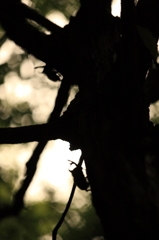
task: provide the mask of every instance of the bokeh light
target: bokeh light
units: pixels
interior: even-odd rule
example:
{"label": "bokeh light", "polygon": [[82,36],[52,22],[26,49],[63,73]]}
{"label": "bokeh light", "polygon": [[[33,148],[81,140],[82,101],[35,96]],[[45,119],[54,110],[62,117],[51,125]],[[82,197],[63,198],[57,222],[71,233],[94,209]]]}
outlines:
{"label": "bokeh light", "polygon": [[10,58],[15,49],[15,45],[16,46],[14,42],[10,40],[7,39],[1,47],[0,50],[0,65],[6,63]]}
{"label": "bokeh light", "polygon": [[[12,127],[16,127],[20,125],[26,125],[46,123],[49,116],[53,108],[60,83],[55,83],[51,81],[44,75],[35,70],[35,67],[40,66],[44,66],[44,63],[43,63],[31,55],[28,55],[13,42],[7,39],[0,49],[0,65],[7,63],[10,70],[4,77],[4,81],[0,86],[0,99],[1,103],[0,108],[0,117],[5,120],[11,118],[9,126]],[[55,197],[60,200],[65,201],[68,197],[71,187],[73,181],[71,173],[69,171],[69,164],[68,159],[77,162],[81,154],[80,150],[71,152],[69,149],[69,143],[60,140],[48,142],[47,146],[41,156],[36,174],[26,194],[26,201],[32,201],[46,199],[44,188],[56,189],[57,193]],[[19,178],[14,188],[17,189],[25,171],[25,165],[37,143],[29,143],[24,145],[1,145],[0,167],[1,166],[6,169],[13,168],[19,172]],[[68,19],[59,11],[51,11],[46,17],[62,27],[68,23]],[[73,98],[75,94],[72,90],[69,102]],[[22,1],[29,5],[31,1]],[[16,70],[19,65],[19,71]]]}
{"label": "bokeh light", "polygon": [[120,17],[121,7],[121,0],[113,0],[112,3],[111,12],[113,16],[117,16]]}
{"label": "bokeh light", "polygon": [[69,21],[64,15],[64,14],[59,11],[52,11],[46,15],[46,19],[47,18],[54,23],[61,27],[65,27],[64,26],[69,23]]}

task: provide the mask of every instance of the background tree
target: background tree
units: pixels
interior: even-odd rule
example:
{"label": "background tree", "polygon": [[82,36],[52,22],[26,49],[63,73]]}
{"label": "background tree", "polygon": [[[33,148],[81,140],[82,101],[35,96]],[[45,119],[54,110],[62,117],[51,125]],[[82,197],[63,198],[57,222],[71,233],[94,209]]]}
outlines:
{"label": "background tree", "polygon": [[[18,1],[0,1],[0,21],[8,36],[19,45],[46,63],[44,72],[50,79],[57,80],[63,76],[62,82],[59,90],[54,109],[47,124],[14,129],[0,129],[3,136],[1,143],[16,143],[32,141],[40,141],[27,164],[26,177],[20,189],[15,195],[12,208],[7,214],[17,214],[23,206],[23,198],[35,172],[38,159],[48,140],[60,138],[70,142],[72,150],[80,148],[86,164],[87,172],[92,194],[92,200],[107,239],[142,239],[146,238],[155,239],[159,238],[158,223],[158,152],[157,148],[158,138],[158,126],[153,126],[149,119],[149,105],[158,99],[158,92],[155,88],[155,94],[151,89],[158,75],[157,53],[158,27],[158,0],[139,0],[137,4],[132,0],[121,0],[121,19],[113,17],[111,13],[111,0],[105,0],[81,1],[81,6],[76,16],[70,18],[70,23],[62,30],[42,17],[36,12],[28,8]],[[69,90],[73,84],[79,85],[79,92],[61,117],[59,117],[62,110],[67,101]],[[47,35],[31,24],[27,19],[32,20],[51,31],[51,35]],[[15,132],[17,137],[13,139]]]}

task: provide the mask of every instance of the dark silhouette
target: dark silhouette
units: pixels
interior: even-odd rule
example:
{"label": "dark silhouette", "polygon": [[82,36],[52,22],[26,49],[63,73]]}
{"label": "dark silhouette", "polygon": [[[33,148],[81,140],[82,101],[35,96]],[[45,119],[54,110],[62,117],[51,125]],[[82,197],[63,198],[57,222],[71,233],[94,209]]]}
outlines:
{"label": "dark silhouette", "polygon": [[[45,74],[57,81],[56,72],[62,74],[63,78],[55,106],[47,125],[27,127],[27,131],[31,129],[32,134],[28,133],[25,139],[19,138],[12,140],[12,131],[22,132],[26,129],[4,129],[0,130],[6,137],[1,143],[13,143],[39,140],[39,143],[27,165],[26,177],[19,191],[15,194],[12,208],[4,212],[3,217],[9,214],[17,214],[22,208],[24,194],[34,175],[38,159],[48,140],[60,138],[69,141],[72,149],[81,149],[86,165],[88,178],[92,194],[92,201],[101,222],[107,240],[124,240],[159,239],[159,167],[158,152],[159,131],[158,126],[154,126],[149,120],[149,105],[159,99],[158,90],[152,91],[152,85],[154,81],[154,76],[158,76],[157,49],[157,44],[159,32],[158,27],[159,20],[158,15],[159,4],[158,0],[139,0],[137,4],[132,0],[121,0],[121,18],[113,17],[111,13],[111,0],[81,0],[81,6],[76,17],[71,17],[69,25],[62,29],[51,23],[34,11],[27,7],[19,1],[0,0],[0,21],[8,36],[27,51],[46,63]],[[75,84],[79,86],[79,92],[69,106],[65,113],[59,117],[63,107],[66,103],[70,88]],[[45,35],[30,24],[27,19],[33,20],[52,31],[51,35]],[[41,128],[47,134],[37,134]],[[56,123],[59,127],[57,133]],[[147,75],[148,71],[152,74]]]}

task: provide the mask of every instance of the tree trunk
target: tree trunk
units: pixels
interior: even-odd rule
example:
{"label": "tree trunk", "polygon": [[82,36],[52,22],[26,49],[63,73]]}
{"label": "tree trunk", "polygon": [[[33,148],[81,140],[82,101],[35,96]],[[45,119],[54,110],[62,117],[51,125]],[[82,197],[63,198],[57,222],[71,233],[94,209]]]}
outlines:
{"label": "tree trunk", "polygon": [[80,11],[77,18],[81,20],[80,24],[82,29],[78,27],[78,31],[75,35],[76,39],[76,58],[79,59],[79,70],[78,74],[79,80],[81,107],[79,111],[78,125],[82,152],[86,163],[88,178],[91,186],[92,194],[92,200],[97,213],[101,221],[106,239],[119,239],[123,240],[132,239],[158,239],[159,235],[158,214],[158,177],[154,172],[154,160],[150,148],[152,140],[148,134],[152,126],[149,120],[149,112],[143,88],[146,72],[138,67],[145,61],[144,70],[151,61],[149,54],[147,54],[147,60],[143,59],[142,51],[137,47],[141,43],[136,30],[135,7],[133,1],[122,2],[123,7],[121,27],[122,37],[120,40],[120,34],[119,19],[111,16],[108,12],[106,2],[99,1],[95,9],[92,4],[87,12],[87,16],[80,17]]}

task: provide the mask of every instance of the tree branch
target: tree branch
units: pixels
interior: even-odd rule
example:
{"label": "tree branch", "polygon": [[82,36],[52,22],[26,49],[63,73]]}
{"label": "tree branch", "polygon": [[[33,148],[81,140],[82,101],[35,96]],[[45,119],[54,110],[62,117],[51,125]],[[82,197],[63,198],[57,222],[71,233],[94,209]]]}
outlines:
{"label": "tree branch", "polygon": [[[74,62],[70,52],[71,49],[70,40],[68,36],[68,32],[70,31],[70,28],[63,29],[57,26],[46,19],[37,12],[21,3],[16,5],[14,1],[5,0],[7,1],[0,0],[0,22],[5,30],[9,38],[13,40],[17,44],[27,51],[27,52],[32,54],[39,59],[46,63],[47,71],[45,71],[45,74],[50,73],[53,68],[64,75],[68,77],[68,69],[70,69],[69,73],[74,72],[70,70],[75,68],[71,65],[71,60],[73,64]],[[51,35],[46,35],[45,33],[41,32],[35,27],[28,22],[27,19],[31,19],[39,23],[50,30],[52,31]],[[50,78],[50,74],[47,76]],[[54,80],[54,74],[52,80]]]}
{"label": "tree branch", "polygon": [[58,121],[56,121],[51,124],[47,124],[37,125],[28,126],[12,128],[0,128],[0,136],[1,136],[0,140],[0,144],[15,144],[31,142],[45,140],[54,140],[60,138],[60,133],[59,135],[60,129],[60,127]]}
{"label": "tree branch", "polygon": [[[11,5],[12,1],[6,1],[0,0],[0,21],[2,25],[6,31],[9,38],[13,40],[17,44],[23,48],[29,53],[33,54],[34,56],[47,63],[51,60],[58,58],[58,54],[55,47],[53,46],[57,45],[57,37],[55,36],[59,35],[59,30],[57,31],[58,27],[54,29],[54,24],[52,25],[54,30],[53,34],[54,38],[39,31],[34,27],[30,24],[27,21],[20,11],[21,5],[18,8],[17,5],[12,4]],[[32,13],[30,18],[36,18],[37,15],[31,10],[31,14]],[[28,16],[28,12],[26,10],[26,16]],[[24,8],[23,6],[22,9]]]}
{"label": "tree branch", "polygon": [[62,28],[53,23],[49,20],[40,14],[34,9],[33,9],[22,3],[21,3],[17,5],[17,11],[20,12],[20,13],[23,19],[24,17],[31,20],[32,20],[36,22],[47,29],[48,30],[52,32],[54,36],[58,36],[57,37],[61,34]]}
{"label": "tree branch", "polygon": [[[21,184],[21,186],[17,192],[15,193],[13,201],[13,207],[15,214],[18,214],[24,204],[24,196],[29,186],[36,171],[37,165],[40,155],[45,147],[47,143],[48,139],[42,139],[38,144],[34,151],[32,155],[26,164],[26,169],[25,178]],[[56,99],[55,106],[52,112],[48,121],[50,127],[57,119],[58,119],[64,105],[66,104],[68,97],[70,86],[67,81],[67,79],[63,79]],[[70,140],[70,143],[72,140],[66,137],[70,137],[70,133],[69,131],[75,132],[72,125],[71,116],[63,115],[65,116],[61,117],[63,123],[58,126],[55,131],[61,132],[63,135],[62,139],[68,141]],[[45,127],[43,127],[44,129],[45,131]],[[58,137],[60,137],[59,134]]]}
{"label": "tree branch", "polygon": [[[49,122],[50,123],[56,120],[59,116],[61,112],[64,105],[66,104],[70,87],[71,86],[70,79],[74,81],[74,76],[78,75],[76,69],[76,65],[73,57],[74,55],[74,50],[71,46],[70,39],[72,39],[72,35],[70,32],[72,28],[72,22],[74,27],[74,20],[72,17],[71,27],[67,27],[62,30],[62,34],[60,38],[53,38],[42,33],[28,23],[19,13],[16,9],[16,7],[13,9],[6,4],[3,0],[0,0],[0,20],[3,26],[7,32],[8,36],[12,39],[19,45],[34,55],[48,64],[49,66],[54,67],[54,60],[56,60],[55,68],[58,70],[58,66],[65,74],[63,80],[56,99],[55,107],[50,117]],[[20,188],[15,195],[13,200],[13,204],[12,208],[15,214],[19,213],[19,212],[23,206],[23,199],[26,191],[35,173],[37,164],[39,157],[47,143],[47,136],[46,139],[42,139],[37,146],[34,151],[31,157],[26,165],[26,176],[22,183]],[[66,139],[65,137],[62,139],[69,141],[67,138],[68,134],[68,129],[74,130],[72,127],[72,122],[68,117],[68,121],[65,121],[65,125],[62,125],[63,129],[66,134]],[[45,132],[46,126],[42,126],[43,132]],[[10,0],[6,2],[10,5]],[[35,139],[35,135],[33,135],[33,139]],[[70,141],[71,143],[72,141],[69,135]],[[39,139],[41,134],[38,134]],[[27,137],[26,141],[30,140]]]}

